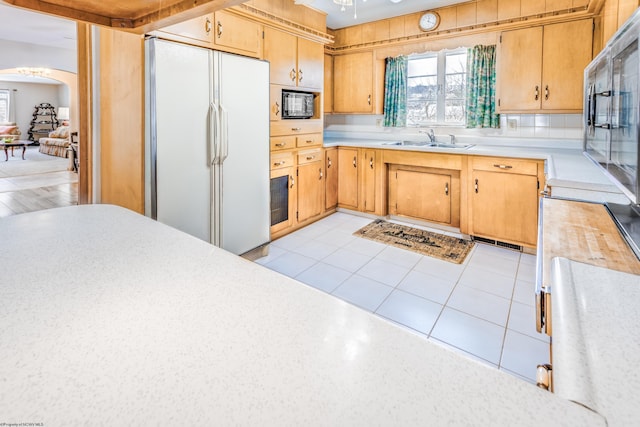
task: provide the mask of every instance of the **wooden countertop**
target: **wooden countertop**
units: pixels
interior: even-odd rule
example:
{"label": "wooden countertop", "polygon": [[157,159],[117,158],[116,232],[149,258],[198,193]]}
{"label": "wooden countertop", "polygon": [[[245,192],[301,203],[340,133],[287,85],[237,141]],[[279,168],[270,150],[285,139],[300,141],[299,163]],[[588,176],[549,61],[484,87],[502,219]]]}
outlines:
{"label": "wooden countertop", "polygon": [[543,200],[543,277],[542,286],[551,286],[550,269],[552,258],[561,257],[591,265],[628,273],[640,275],[640,262],[626,242],[604,205],[595,203],[580,202],[549,198]]}

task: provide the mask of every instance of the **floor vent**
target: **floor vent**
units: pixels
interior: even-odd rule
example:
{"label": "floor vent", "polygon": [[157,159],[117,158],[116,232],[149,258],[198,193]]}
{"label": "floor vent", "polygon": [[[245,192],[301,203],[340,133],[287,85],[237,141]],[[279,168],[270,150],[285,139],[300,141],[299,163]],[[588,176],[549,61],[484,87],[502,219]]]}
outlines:
{"label": "floor vent", "polygon": [[495,240],[476,236],[471,236],[474,241],[485,243],[492,245],[506,248],[522,252],[523,248],[522,246],[517,245],[505,242]]}

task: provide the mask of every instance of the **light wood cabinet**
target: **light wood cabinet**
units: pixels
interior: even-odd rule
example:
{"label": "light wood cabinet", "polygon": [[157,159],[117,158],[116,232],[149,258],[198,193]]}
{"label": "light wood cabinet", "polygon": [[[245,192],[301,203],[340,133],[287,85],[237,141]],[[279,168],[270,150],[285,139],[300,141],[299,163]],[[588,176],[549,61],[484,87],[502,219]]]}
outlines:
{"label": "light wood cabinet", "polygon": [[325,210],[331,210],[337,207],[338,201],[338,181],[339,177],[338,170],[338,161],[337,156],[338,152],[338,148],[330,148],[325,150]]}
{"label": "light wood cabinet", "polygon": [[302,222],[319,215],[324,211],[324,160],[320,149],[316,150],[306,151],[298,153],[298,166],[297,170],[298,190],[297,221]]}
{"label": "light wood cabinet", "polygon": [[377,169],[379,165],[377,161],[376,150],[370,149],[363,149],[362,152],[362,193],[361,210],[370,213],[376,213],[378,190],[378,185],[379,181],[378,176]]}
{"label": "light wood cabinet", "polygon": [[502,112],[532,111],[563,112],[582,111],[583,71],[592,58],[593,34],[593,21],[589,19],[581,20],[502,32],[500,39],[500,45],[497,74],[498,98],[498,109]]}
{"label": "light wood cabinet", "polygon": [[544,166],[542,161],[519,159],[478,157],[469,158],[470,169],[468,189],[469,219],[469,234],[522,246],[535,247],[537,238],[539,188],[544,184]]}
{"label": "light wood cabinet", "polygon": [[196,45],[253,57],[261,57],[261,27],[258,23],[226,11],[221,10],[173,25],[162,28],[158,33],[172,39]]}
{"label": "light wood cabinet", "polygon": [[248,56],[259,57],[261,52],[261,35],[260,26],[257,22],[246,19],[223,10],[214,12],[213,44],[215,48]]}
{"label": "light wood cabinet", "polygon": [[[270,176],[271,196],[271,226],[270,231],[272,236],[283,231],[293,227],[295,218],[297,189],[295,175],[295,169],[291,166],[287,166],[288,162],[286,158],[282,159],[275,159],[272,155],[272,168]],[[274,163],[278,166],[273,167]]]}
{"label": "light wood cabinet", "polygon": [[197,44],[202,45],[203,42],[205,46],[213,43],[213,14],[209,13],[196,18],[162,28],[160,32],[177,36],[182,38],[189,39],[194,42],[202,42]]}
{"label": "light wood cabinet", "polygon": [[273,28],[264,27],[264,58],[270,62],[270,80],[271,84],[290,86],[296,86],[309,88],[322,89],[323,85],[324,61],[324,49],[322,44],[313,42]]}
{"label": "light wood cabinet", "polygon": [[358,191],[359,187],[358,172],[358,148],[346,148],[340,147],[338,150],[338,206],[349,209],[358,210]]}
{"label": "light wood cabinet", "polygon": [[338,206],[343,208],[381,215],[386,215],[386,181],[383,176],[384,166],[380,153],[376,149],[353,148],[339,147],[338,152]]}
{"label": "light wood cabinet", "polygon": [[390,165],[389,170],[389,214],[414,218],[455,227],[459,226],[460,220],[460,172],[454,170],[427,168],[397,165]]}
{"label": "light wood cabinet", "polygon": [[324,113],[333,113],[333,56],[325,54],[324,59],[324,89],[323,93],[324,99]]}
{"label": "light wood cabinet", "polygon": [[[333,113],[382,113],[382,92],[384,69],[380,69],[380,63],[374,60],[374,52],[362,52],[335,56],[333,60]],[[381,65],[384,68],[384,60]]]}

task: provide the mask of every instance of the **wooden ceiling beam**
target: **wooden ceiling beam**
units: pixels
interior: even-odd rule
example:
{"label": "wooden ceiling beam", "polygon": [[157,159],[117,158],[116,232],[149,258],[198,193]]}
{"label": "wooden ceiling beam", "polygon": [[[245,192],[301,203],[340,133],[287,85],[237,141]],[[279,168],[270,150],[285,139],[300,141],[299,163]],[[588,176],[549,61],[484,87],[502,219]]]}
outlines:
{"label": "wooden ceiling beam", "polygon": [[246,0],[157,0],[153,1],[143,0],[120,0],[107,2],[103,0],[52,0],[48,1],[36,0],[1,0],[1,2],[21,8],[78,21],[116,29],[120,29],[142,34],[165,26],[174,24],[215,11],[240,4]]}

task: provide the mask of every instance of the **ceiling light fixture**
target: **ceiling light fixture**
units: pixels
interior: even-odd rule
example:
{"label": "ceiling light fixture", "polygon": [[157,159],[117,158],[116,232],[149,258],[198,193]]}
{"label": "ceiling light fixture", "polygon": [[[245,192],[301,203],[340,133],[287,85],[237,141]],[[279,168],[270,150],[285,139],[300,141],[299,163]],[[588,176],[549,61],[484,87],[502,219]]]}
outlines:
{"label": "ceiling light fixture", "polygon": [[21,67],[17,68],[17,70],[19,74],[21,74],[34,77],[44,77],[50,74],[51,74],[51,70],[47,68],[31,67]]}

